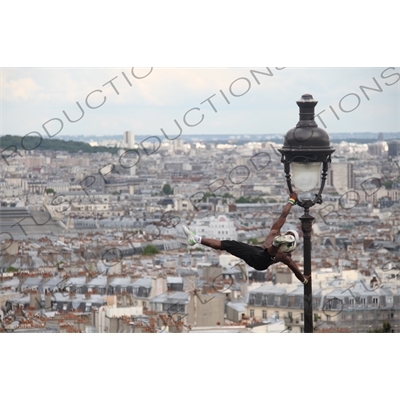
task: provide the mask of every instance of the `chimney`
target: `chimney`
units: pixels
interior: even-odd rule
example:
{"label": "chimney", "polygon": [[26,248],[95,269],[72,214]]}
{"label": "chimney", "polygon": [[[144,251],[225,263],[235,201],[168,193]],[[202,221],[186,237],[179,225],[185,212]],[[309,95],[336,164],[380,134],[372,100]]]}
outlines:
{"label": "chimney", "polygon": [[36,310],[40,308],[41,308],[41,296],[40,292],[31,290],[33,291],[30,292],[30,307],[36,309]]}
{"label": "chimney", "polygon": [[[203,286],[202,290],[202,294],[209,294],[211,290],[211,286],[207,283],[204,283]],[[216,289],[213,284],[213,288],[214,290]]]}
{"label": "chimney", "polygon": [[107,276],[107,286],[111,283],[114,278],[114,276],[110,274],[105,275]]}
{"label": "chimney", "polygon": [[45,310],[51,310],[52,307],[51,302],[52,297],[50,291],[46,290],[45,293]]}
{"label": "chimney", "polygon": [[29,255],[23,254],[21,257],[20,265],[21,263],[21,265],[26,264],[30,266],[28,267],[32,266],[30,264],[30,259]]}

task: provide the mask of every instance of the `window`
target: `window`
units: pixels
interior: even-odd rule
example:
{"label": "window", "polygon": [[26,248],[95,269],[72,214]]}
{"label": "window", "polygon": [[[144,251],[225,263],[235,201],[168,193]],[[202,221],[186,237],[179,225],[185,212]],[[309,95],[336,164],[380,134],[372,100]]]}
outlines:
{"label": "window", "polygon": [[366,298],[361,298],[361,304],[364,305],[366,304]]}
{"label": "window", "polygon": [[325,316],[327,317],[327,321],[331,321],[331,316],[329,315]]}
{"label": "window", "polygon": [[250,318],[254,318],[254,309],[250,309]]}
{"label": "window", "polygon": [[266,310],[262,310],[262,317],[263,319],[267,319],[267,311]]}
{"label": "window", "polygon": [[301,313],[301,321],[304,321],[304,315],[305,314]]}
{"label": "window", "polygon": [[350,298],[349,300],[349,304],[353,306],[355,305],[355,299],[354,298]]}
{"label": "window", "polygon": [[386,297],[386,304],[388,307],[392,307],[393,305],[393,297]]}
{"label": "window", "polygon": [[372,304],[377,305],[378,305],[378,299],[379,298],[375,297],[373,298],[372,299]]}
{"label": "window", "polygon": [[332,299],[328,299],[323,308],[325,310],[331,310],[332,306]]}

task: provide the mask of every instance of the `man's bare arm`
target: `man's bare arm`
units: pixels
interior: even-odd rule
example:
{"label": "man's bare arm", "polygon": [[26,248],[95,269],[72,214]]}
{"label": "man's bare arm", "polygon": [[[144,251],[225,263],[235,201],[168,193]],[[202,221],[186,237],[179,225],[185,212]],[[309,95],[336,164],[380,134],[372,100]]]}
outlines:
{"label": "man's bare arm", "polygon": [[286,222],[286,218],[290,212],[292,205],[291,203],[287,203],[284,208],[281,214],[278,218],[273,224],[271,228],[271,231],[275,231],[276,232],[280,231],[280,230],[285,223]]}
{"label": "man's bare arm", "polygon": [[308,281],[310,280],[311,276],[305,276],[300,270],[297,265],[292,259],[292,258],[286,255],[281,258],[283,259],[279,260],[289,267],[297,278],[297,279],[303,283],[304,283],[305,279]]}
{"label": "man's bare arm", "polygon": [[[285,206],[281,214],[278,218],[273,224],[270,231],[275,233],[279,232],[282,227],[285,223],[286,221],[286,217],[288,216],[293,205],[289,201]],[[291,199],[297,200],[297,194],[293,192],[290,196]]]}
{"label": "man's bare arm", "polygon": [[[292,205],[289,201],[285,206],[281,214],[278,218],[273,224],[262,246],[265,248],[269,248],[272,244],[274,237],[280,234],[280,230],[284,224],[285,224],[287,215],[290,213],[291,208],[293,204]],[[297,195],[294,191],[292,194],[291,192],[290,198],[294,200],[295,202],[297,199]]]}

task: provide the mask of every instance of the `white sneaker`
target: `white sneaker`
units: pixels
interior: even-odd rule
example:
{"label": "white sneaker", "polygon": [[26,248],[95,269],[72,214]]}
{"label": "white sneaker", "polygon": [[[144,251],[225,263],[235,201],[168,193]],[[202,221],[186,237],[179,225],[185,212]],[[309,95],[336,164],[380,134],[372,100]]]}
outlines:
{"label": "white sneaker", "polygon": [[291,235],[281,235],[283,236],[278,236],[274,238],[273,242],[273,246],[278,247],[283,244],[290,244],[294,242],[295,242],[295,238]]}
{"label": "white sneaker", "polygon": [[191,246],[195,245],[196,243],[195,239],[194,241],[195,232],[189,230],[189,228],[187,226],[183,225],[183,230],[186,236],[187,236],[188,244]]}

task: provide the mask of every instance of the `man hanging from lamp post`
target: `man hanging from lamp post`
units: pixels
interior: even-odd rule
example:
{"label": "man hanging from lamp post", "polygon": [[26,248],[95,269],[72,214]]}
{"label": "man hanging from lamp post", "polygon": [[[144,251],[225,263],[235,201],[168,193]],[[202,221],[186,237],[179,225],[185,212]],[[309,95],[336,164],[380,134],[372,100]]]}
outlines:
{"label": "man hanging from lamp post", "polygon": [[300,282],[306,285],[312,276],[306,276],[301,272],[296,263],[292,260],[291,253],[295,250],[299,236],[296,230],[289,230],[282,235],[281,230],[292,207],[297,202],[297,194],[292,192],[288,201],[278,219],[273,223],[269,232],[262,246],[256,246],[232,240],[222,240],[206,238],[198,236],[195,232],[191,231],[187,226],[183,226],[183,230],[187,238],[189,245],[193,246],[197,244],[201,244],[216,250],[224,250],[246,262],[249,266],[259,271],[265,270],[271,265],[280,262],[288,266]]}

